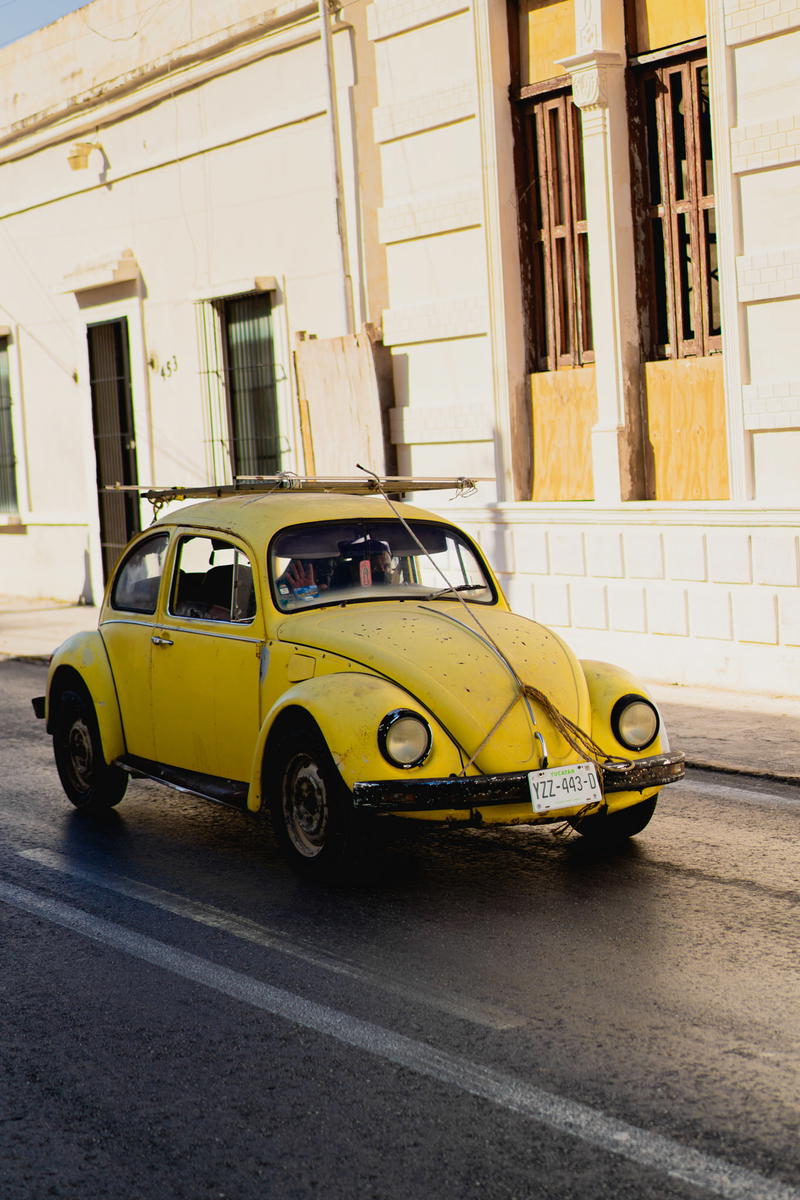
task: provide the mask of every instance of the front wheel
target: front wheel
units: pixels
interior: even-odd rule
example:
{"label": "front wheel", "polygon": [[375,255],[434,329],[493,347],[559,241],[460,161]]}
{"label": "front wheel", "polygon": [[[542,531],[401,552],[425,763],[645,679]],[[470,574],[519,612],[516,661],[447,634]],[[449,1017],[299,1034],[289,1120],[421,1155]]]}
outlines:
{"label": "front wheel", "polygon": [[281,848],[295,870],[306,877],[323,878],[336,873],[349,862],[353,845],[353,823],[352,798],[337,769],[322,736],[316,728],[306,724],[298,725],[281,734],[278,744],[270,751],[269,773],[271,798],[270,809],[275,834]]}
{"label": "front wheel", "polygon": [[58,774],[67,797],[79,810],[96,814],[114,806],[122,800],[127,787],[128,777],[126,772],[105,762],[94,706],[87,692],[77,685],[60,691],[53,697],[53,747]]}
{"label": "front wheel", "polygon": [[649,822],[655,811],[657,796],[613,813],[603,812],[569,820],[570,825],[587,840],[597,844],[610,845],[627,839],[641,832]]}

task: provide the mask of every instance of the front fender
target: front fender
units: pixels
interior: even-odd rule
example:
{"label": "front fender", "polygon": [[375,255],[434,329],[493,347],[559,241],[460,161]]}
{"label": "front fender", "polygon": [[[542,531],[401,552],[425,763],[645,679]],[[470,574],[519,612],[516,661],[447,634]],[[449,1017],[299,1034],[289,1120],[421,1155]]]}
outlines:
{"label": "front fender", "polygon": [[[654,742],[643,751],[632,751],[617,740],[611,728],[610,715],[616,701],[626,694],[634,693],[651,699],[647,690],[633,674],[615,665],[591,660],[582,660],[581,665],[587,682],[591,706],[591,737],[608,754],[630,759],[639,759],[669,751],[669,742],[663,723]],[[614,794],[612,808],[624,807],[655,795],[659,789],[648,789],[643,792],[620,792]]]}
{"label": "front fender", "polygon": [[75,676],[85,686],[94,704],[105,761],[110,763],[124,754],[126,749],[119,705],[112,672],[104,644],[98,631],[74,634],[58,647],[52,658],[48,675],[45,716],[48,732],[52,732],[53,699],[60,687],[75,681]]}
{"label": "front fender", "polygon": [[615,737],[611,728],[610,715],[616,701],[625,695],[632,693],[651,699],[647,690],[633,674],[615,665],[591,660],[582,660],[581,664],[588,686],[592,712],[591,734],[593,739],[610,754],[633,758],[645,757],[670,749],[663,725],[656,739],[651,745],[641,752],[632,751],[621,744]]}
{"label": "front fender", "polygon": [[[456,744],[428,710],[399,686],[383,678],[365,673],[345,672],[316,677],[300,682],[283,694],[264,719],[254,754],[247,805],[251,811],[260,811],[263,802],[262,779],[268,773],[270,738],[281,723],[291,719],[291,710],[298,710],[315,720],[348,789],[361,780],[404,779],[445,776],[461,770],[462,760]],[[432,749],[424,765],[408,770],[393,767],[380,753],[377,737],[378,727],[384,716],[396,708],[406,708],[419,713],[429,722],[433,737]]]}

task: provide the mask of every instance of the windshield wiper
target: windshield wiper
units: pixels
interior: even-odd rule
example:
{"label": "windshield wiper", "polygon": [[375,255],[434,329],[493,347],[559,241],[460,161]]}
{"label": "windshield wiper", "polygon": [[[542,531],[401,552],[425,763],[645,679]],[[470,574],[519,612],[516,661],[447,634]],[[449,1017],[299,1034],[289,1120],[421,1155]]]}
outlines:
{"label": "windshield wiper", "polygon": [[452,593],[477,590],[485,590],[487,584],[481,583],[472,583],[474,584],[465,583],[458,585],[453,585],[440,589],[435,592],[429,594],[425,598],[429,600],[433,600]]}

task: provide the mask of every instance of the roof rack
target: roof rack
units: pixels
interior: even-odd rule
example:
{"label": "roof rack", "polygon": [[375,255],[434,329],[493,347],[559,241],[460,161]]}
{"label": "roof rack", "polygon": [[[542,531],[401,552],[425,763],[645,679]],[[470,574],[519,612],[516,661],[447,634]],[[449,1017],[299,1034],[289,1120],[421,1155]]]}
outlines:
{"label": "roof rack", "polygon": [[163,487],[114,484],[106,487],[103,491],[135,493],[152,503],[162,505],[169,502],[190,499],[213,498],[246,494],[268,494],[289,491],[351,495],[362,495],[385,492],[391,494],[432,490],[454,490],[461,494],[469,494],[475,491],[480,479],[461,477],[450,478],[366,475],[358,477],[331,477],[278,474],[279,475],[238,477],[234,484],[194,486],[190,487],[176,486]]}

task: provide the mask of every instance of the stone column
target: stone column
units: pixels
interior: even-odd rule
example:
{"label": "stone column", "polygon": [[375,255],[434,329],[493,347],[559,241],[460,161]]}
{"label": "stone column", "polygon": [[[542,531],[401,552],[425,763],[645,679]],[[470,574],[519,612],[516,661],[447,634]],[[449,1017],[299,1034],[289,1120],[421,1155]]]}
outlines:
{"label": "stone column", "polygon": [[572,79],[574,103],[582,110],[583,147],[588,231],[591,304],[596,364],[598,414],[592,433],[592,456],[595,500],[606,503],[646,498],[640,356],[630,178],[628,116],[625,83],[625,50],[622,0],[577,0],[576,11],[577,55],[560,61]]}

